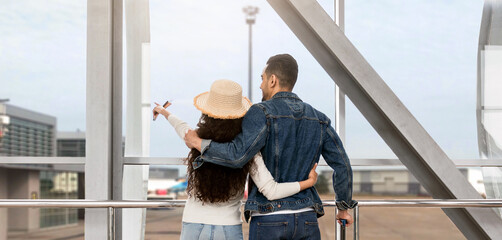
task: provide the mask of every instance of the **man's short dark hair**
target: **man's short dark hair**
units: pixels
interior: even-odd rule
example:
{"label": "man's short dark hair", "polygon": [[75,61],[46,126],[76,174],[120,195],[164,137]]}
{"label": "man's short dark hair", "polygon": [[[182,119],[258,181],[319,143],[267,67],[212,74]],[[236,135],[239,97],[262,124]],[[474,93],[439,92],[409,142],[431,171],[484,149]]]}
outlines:
{"label": "man's short dark hair", "polygon": [[298,66],[296,61],[291,55],[287,54],[279,54],[269,58],[267,62],[267,66],[265,71],[266,75],[270,77],[272,74],[276,75],[279,80],[279,86],[292,90],[296,82],[298,74]]}

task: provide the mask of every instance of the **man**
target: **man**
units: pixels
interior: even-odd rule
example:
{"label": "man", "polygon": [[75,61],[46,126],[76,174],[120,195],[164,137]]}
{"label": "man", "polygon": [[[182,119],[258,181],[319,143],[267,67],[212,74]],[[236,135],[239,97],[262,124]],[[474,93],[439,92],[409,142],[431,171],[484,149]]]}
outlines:
{"label": "man", "polygon": [[[357,202],[352,199],[352,169],[339,137],[331,126],[329,118],[303,101],[292,91],[297,79],[298,71],[298,66],[295,59],[286,53],[270,57],[262,74],[261,88],[263,96],[262,102],[252,106],[243,118],[242,131],[231,143],[219,143],[201,139],[192,131],[186,134],[185,139],[187,146],[198,149],[202,154],[194,163],[195,168],[206,162],[237,168],[243,166],[261,150],[265,163],[277,182],[289,182],[307,179],[310,170],[319,160],[321,153],[329,166],[334,169],[333,184],[336,195],[337,206],[340,210],[337,219],[347,219],[349,226],[354,221],[347,210],[356,206]],[[325,214],[322,203],[315,188],[310,188],[289,197],[273,201],[269,201],[259,192],[252,182],[244,213],[247,221],[251,216],[250,231],[249,239],[320,239],[320,234],[316,218]]]}

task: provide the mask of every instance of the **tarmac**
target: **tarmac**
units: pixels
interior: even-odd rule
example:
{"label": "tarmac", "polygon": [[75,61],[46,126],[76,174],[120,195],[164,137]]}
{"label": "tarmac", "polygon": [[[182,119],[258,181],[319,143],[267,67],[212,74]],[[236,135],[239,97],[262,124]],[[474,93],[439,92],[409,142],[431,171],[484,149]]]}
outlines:
{"label": "tarmac", "polygon": [[[466,239],[445,214],[438,208],[367,208],[360,207],[360,239],[363,240],[383,239],[388,240],[413,240],[432,239],[451,240]],[[145,240],[172,240],[179,239],[181,228],[182,208],[173,208],[169,209],[151,209],[147,210],[147,216],[145,234]],[[9,232],[8,240],[34,239],[47,240],[84,240],[84,221],[79,221],[79,223],[71,226],[60,227],[40,230],[28,233],[16,232]],[[319,219],[319,225],[322,239],[335,239],[334,234],[334,208],[326,208],[326,215]],[[354,196],[355,199],[396,199],[396,197]],[[248,239],[248,234],[249,225],[244,222],[243,225],[244,239]],[[347,239],[353,239],[353,227],[347,229]],[[332,197],[324,197],[321,199],[332,199]],[[407,199],[414,198],[418,197],[407,197]]]}

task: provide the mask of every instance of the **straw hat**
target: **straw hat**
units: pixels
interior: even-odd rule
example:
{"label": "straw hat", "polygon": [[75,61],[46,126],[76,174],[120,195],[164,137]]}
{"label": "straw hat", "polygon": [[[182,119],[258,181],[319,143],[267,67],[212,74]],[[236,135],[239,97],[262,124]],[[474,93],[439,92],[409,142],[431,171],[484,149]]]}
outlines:
{"label": "straw hat", "polygon": [[213,118],[220,119],[234,119],[243,117],[252,104],[248,98],[242,96],[242,87],[237,83],[230,80],[216,80],[211,86],[210,91],[202,93],[194,98],[194,103],[195,107],[205,114]]}

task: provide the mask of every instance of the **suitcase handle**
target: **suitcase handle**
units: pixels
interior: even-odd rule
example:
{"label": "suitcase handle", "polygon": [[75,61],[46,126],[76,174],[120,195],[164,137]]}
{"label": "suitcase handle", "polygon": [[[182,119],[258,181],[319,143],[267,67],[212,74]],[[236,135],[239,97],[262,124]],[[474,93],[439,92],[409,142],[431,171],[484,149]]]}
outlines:
{"label": "suitcase handle", "polygon": [[347,221],[346,219],[340,219],[342,227],[346,227]]}
{"label": "suitcase handle", "polygon": [[340,236],[342,240],[345,240],[346,238],[346,228],[347,220],[345,219],[340,219],[341,225],[341,229]]}

